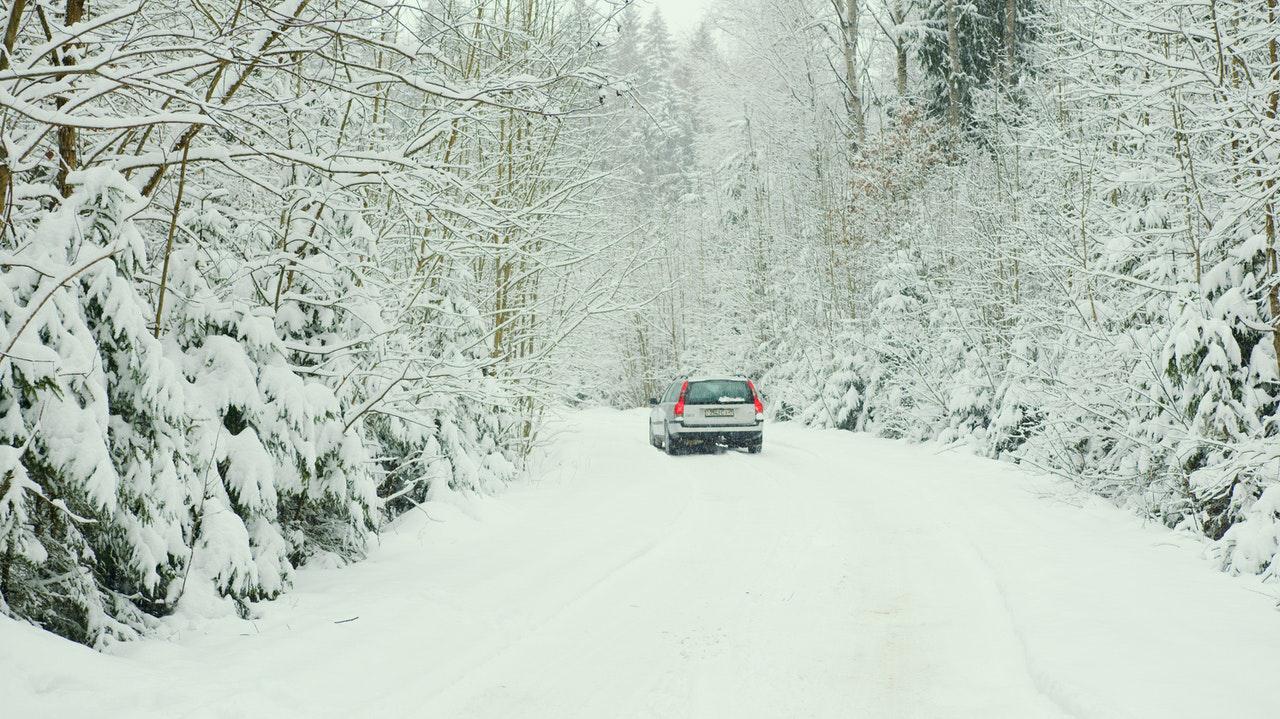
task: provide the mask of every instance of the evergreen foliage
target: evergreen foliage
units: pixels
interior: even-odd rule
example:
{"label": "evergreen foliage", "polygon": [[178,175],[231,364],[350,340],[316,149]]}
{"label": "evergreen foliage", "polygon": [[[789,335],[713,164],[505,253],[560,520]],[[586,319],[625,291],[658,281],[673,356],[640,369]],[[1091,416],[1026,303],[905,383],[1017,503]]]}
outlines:
{"label": "evergreen foliage", "polygon": [[227,4],[66,3],[14,3],[0,58],[0,501],[0,611],[91,646],[132,638],[172,612],[253,614],[252,603],[287,592],[300,565],[344,563],[364,556],[380,528],[417,504],[452,491],[493,491],[515,476],[536,438],[549,368],[547,353],[581,317],[603,313],[610,286],[568,287],[569,278],[606,242],[583,210],[599,183],[573,170],[592,159],[586,120],[611,80],[593,67],[604,55],[597,38],[616,10],[606,3],[552,2],[494,15],[492,2]]}

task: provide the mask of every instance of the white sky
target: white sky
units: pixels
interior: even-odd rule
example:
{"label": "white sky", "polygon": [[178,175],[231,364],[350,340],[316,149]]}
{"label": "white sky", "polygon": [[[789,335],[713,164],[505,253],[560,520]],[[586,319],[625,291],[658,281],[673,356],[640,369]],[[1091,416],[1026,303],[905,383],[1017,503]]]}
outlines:
{"label": "white sky", "polygon": [[707,7],[711,4],[711,0],[644,0],[639,8],[646,14],[655,6],[660,8],[669,26],[674,33],[681,35],[694,28]]}

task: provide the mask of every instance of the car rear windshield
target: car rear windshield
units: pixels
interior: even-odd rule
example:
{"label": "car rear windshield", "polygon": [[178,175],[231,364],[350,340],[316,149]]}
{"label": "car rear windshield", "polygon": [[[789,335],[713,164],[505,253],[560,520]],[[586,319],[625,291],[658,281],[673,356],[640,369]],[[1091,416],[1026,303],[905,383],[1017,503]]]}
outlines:
{"label": "car rear windshield", "polygon": [[746,381],[738,380],[710,380],[690,383],[686,396],[686,403],[693,404],[742,403],[749,403],[753,401],[753,397],[751,389]]}

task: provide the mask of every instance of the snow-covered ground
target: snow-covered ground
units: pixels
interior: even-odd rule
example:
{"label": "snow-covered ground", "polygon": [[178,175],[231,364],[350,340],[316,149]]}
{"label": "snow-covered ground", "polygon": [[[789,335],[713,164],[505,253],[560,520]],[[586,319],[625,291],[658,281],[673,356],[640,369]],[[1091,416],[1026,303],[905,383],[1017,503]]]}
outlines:
{"label": "snow-covered ground", "polygon": [[105,656],[8,620],[0,620],[0,716],[9,717],[759,717],[1276,717],[1280,707],[1271,691],[1280,662],[1280,612],[1260,584],[1215,573],[1192,543],[1090,499],[1068,500],[1059,486],[1005,464],[842,432],[770,425],[764,454],[667,457],[646,445],[643,413],[595,411],[570,415],[531,480],[496,498],[447,497],[401,518],[369,560],[348,568],[303,570],[294,592],[258,607],[254,621],[169,619],[169,637],[121,645]]}

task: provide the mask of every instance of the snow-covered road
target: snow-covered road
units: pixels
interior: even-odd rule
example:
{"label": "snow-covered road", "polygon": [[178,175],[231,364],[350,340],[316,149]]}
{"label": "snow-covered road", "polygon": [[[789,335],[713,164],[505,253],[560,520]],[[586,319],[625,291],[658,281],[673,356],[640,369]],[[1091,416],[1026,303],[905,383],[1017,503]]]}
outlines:
{"label": "snow-covered road", "polygon": [[532,481],[492,499],[451,498],[405,516],[368,561],[344,569],[302,571],[297,588],[249,622],[192,623],[167,640],[137,642],[104,656],[0,620],[0,717],[61,717],[573,717],[1276,717],[1280,708],[1273,691],[1280,654],[1280,615],[1257,584],[1215,573],[1187,541],[1090,500],[1065,501],[1059,488],[1009,465],[841,432],[770,425],[764,455],[665,457],[644,442],[644,413],[593,411],[568,417]]}

